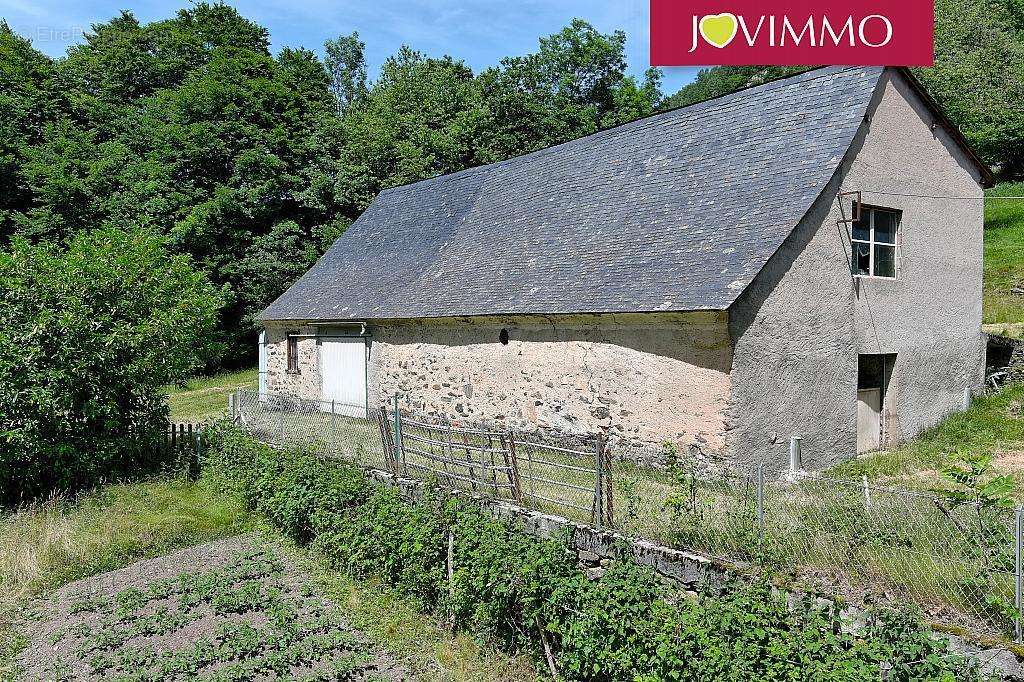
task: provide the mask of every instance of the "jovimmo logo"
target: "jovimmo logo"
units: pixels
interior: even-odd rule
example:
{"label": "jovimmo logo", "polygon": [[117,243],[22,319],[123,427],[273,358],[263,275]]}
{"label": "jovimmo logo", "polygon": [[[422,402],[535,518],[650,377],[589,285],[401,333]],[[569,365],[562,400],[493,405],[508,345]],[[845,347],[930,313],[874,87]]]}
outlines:
{"label": "jovimmo logo", "polygon": [[856,65],[931,66],[934,59],[934,8],[931,0],[825,0],[818,3],[772,0],[651,0],[651,65],[658,66],[698,65],[816,65],[831,64]]}

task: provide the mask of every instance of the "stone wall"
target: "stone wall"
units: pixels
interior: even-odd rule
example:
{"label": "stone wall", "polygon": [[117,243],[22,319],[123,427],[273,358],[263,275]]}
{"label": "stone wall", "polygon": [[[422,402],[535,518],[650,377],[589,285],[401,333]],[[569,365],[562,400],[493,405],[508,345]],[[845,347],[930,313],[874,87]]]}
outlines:
{"label": "stone wall", "polygon": [[[418,413],[468,423],[488,423],[561,435],[606,433],[610,439],[626,439],[659,447],[667,440],[711,454],[720,452],[724,443],[724,410],[729,392],[730,347],[724,313],[577,316],[570,318],[479,318],[430,321],[385,321],[369,324],[368,394],[370,407],[382,405],[399,392],[405,406]],[[268,390],[311,399],[320,399],[319,348],[315,334],[331,331],[322,327],[268,323],[267,328]],[[286,340],[289,333],[299,334],[299,372],[286,372]],[[501,330],[508,331],[508,345],[501,344]]]}
{"label": "stone wall", "polygon": [[[706,453],[720,453],[724,443],[724,411],[729,391],[730,344],[723,314],[613,315],[539,318],[494,318],[373,324],[369,371],[371,404],[384,402],[397,391],[414,411],[467,423],[496,423],[512,428],[568,434],[606,433],[611,439],[626,439],[658,446],[669,440],[681,446],[693,445]],[[502,329],[508,333],[508,345],[501,344]]]}
{"label": "stone wall", "polygon": [[[281,393],[306,399],[317,400],[321,399],[321,385],[319,365],[319,347],[316,336],[319,331],[315,327],[282,323],[269,323],[265,326],[266,332],[267,362],[267,391],[271,393]],[[298,372],[288,372],[287,367],[287,337],[291,334],[299,335],[297,346],[299,355]]]}

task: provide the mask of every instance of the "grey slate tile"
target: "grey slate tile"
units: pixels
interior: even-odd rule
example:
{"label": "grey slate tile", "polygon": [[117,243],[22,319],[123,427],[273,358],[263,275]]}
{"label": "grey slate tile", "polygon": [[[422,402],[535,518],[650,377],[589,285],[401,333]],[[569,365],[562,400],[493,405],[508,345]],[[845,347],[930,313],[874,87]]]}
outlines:
{"label": "grey slate tile", "polygon": [[504,314],[717,310],[729,308],[805,214],[838,167],[862,121],[882,68],[829,67],[641,120],[517,158],[380,192],[371,206],[304,276],[263,313],[263,320],[331,320],[435,317]]}

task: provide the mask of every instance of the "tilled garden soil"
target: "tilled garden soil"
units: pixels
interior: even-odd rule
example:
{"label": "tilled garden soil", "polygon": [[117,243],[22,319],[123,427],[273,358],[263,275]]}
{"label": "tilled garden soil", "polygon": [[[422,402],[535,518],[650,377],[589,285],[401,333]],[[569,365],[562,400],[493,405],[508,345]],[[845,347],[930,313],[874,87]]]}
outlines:
{"label": "tilled garden soil", "polygon": [[30,643],[18,658],[25,680],[358,680],[408,680],[403,669],[348,626],[337,606],[308,587],[306,576],[275,549],[256,537],[239,537],[198,546],[67,585],[33,604],[25,628]]}

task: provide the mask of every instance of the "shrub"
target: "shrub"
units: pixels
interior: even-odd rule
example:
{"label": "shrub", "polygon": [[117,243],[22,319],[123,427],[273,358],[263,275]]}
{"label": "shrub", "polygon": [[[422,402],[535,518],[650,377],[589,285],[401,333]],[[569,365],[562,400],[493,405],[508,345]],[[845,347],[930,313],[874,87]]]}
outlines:
{"label": "shrub", "polygon": [[143,464],[165,427],[167,414],[160,387],[197,371],[215,350],[214,332],[221,296],[187,258],[168,255],[161,238],[146,232],[105,229],[76,235],[63,246],[50,244],[32,245],[18,238],[0,257],[0,504],[8,504],[55,489],[79,489]]}
{"label": "shrub", "polygon": [[949,652],[947,643],[934,639],[913,615],[880,611],[870,615],[867,627],[856,636],[842,631],[837,609],[818,606],[808,598],[790,606],[785,595],[758,581],[729,583],[690,599],[665,586],[650,568],[637,564],[625,550],[601,578],[590,582],[577,567],[576,554],[565,539],[539,540],[469,504],[428,494],[416,503],[405,501],[395,488],[375,484],[356,469],[299,452],[281,452],[243,437],[229,427],[219,431],[206,461],[211,473],[225,485],[243,489],[248,503],[297,538],[311,541],[313,549],[356,577],[377,576],[415,598],[453,626],[480,635],[511,651],[529,651],[545,666],[547,646],[563,679],[617,682],[623,680],[778,680],[811,679],[878,680],[884,664],[890,680],[979,678],[966,660]]}

